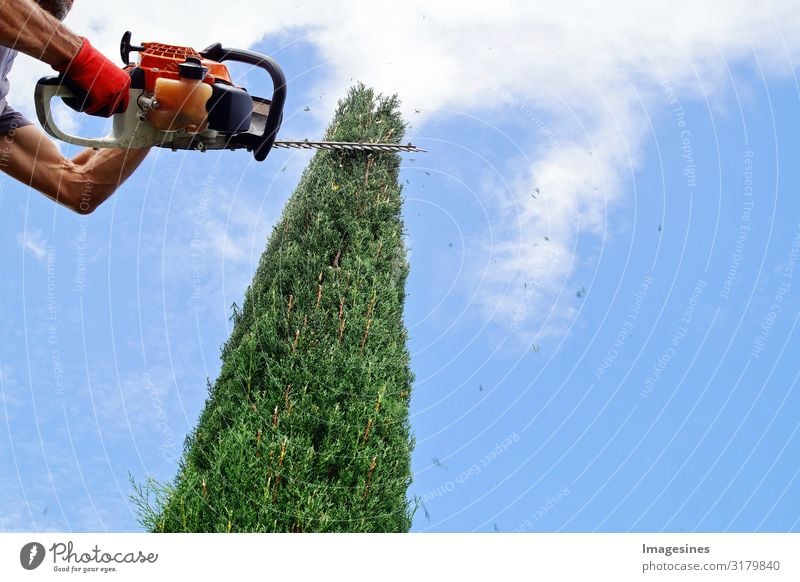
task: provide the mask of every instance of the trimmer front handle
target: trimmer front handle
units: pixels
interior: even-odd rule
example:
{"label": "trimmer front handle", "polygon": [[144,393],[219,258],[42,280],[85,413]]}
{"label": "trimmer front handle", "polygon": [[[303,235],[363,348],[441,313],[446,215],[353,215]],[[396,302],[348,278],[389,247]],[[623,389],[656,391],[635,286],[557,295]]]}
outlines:
{"label": "trimmer front handle", "polygon": [[279,64],[269,57],[245,50],[223,48],[219,42],[199,52],[203,57],[217,62],[232,61],[253,65],[263,69],[270,75],[273,85],[273,94],[271,100],[266,100],[253,96],[254,101],[259,101],[270,106],[265,126],[261,134],[246,132],[237,134],[231,137],[230,141],[253,150],[256,161],[263,161],[271,150],[282,122],[282,115],[286,98],[286,78]]}

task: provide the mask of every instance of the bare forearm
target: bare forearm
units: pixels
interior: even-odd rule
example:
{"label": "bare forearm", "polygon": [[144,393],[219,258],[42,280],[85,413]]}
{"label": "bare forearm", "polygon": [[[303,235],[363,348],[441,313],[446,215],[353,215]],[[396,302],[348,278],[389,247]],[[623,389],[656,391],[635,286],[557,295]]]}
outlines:
{"label": "bare forearm", "polygon": [[82,193],[80,199],[84,212],[86,204],[92,210],[101,204],[116,191],[140,165],[148,154],[149,149],[104,149],[98,150],[86,149],[71,160],[76,172],[82,176]]}
{"label": "bare forearm", "polygon": [[32,0],[0,0],[0,45],[6,46],[45,62],[56,68],[65,66],[77,53],[81,46],[81,38],[40,7]]}
{"label": "bare forearm", "polygon": [[65,158],[53,142],[33,125],[18,128],[13,136],[8,135],[3,138],[3,165],[1,169],[16,179],[75,211],[84,214],[92,212],[110,196],[130,176],[146,157],[150,149],[120,149],[84,150],[72,159]]}

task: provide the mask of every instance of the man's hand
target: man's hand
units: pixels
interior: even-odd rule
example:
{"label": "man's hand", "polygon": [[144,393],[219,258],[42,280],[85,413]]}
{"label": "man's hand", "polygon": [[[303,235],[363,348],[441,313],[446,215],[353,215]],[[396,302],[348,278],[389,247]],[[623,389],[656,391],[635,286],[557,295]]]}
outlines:
{"label": "man's hand", "polygon": [[71,62],[56,68],[78,87],[87,93],[83,111],[92,115],[107,117],[116,113],[124,112],[127,108],[129,99],[130,76],[93,47],[86,38],[81,37],[83,42],[80,49]]}

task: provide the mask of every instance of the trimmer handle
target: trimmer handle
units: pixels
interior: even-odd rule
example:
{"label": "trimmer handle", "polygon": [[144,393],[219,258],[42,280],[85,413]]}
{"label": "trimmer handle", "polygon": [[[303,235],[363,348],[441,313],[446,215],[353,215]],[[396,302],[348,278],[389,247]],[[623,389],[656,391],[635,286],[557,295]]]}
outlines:
{"label": "trimmer handle", "polygon": [[282,116],[286,98],[286,78],[280,66],[272,58],[253,52],[244,50],[223,48],[219,42],[208,47],[200,53],[203,57],[217,62],[234,61],[253,65],[263,69],[270,75],[273,85],[273,93],[263,133],[260,135],[248,132],[237,134],[231,137],[230,141],[244,146],[252,150],[257,161],[263,161],[271,150],[282,122]]}
{"label": "trimmer handle", "polygon": [[34,100],[38,119],[47,133],[56,138],[71,144],[88,147],[116,147],[115,140],[108,138],[84,138],[68,134],[62,131],[56,124],[52,114],[51,103],[52,99],[56,97],[62,98],[66,104],[77,111],[81,111],[82,104],[86,101],[85,95],[80,95],[80,90],[68,84],[63,76],[51,76],[40,79],[35,87]]}
{"label": "trimmer handle", "polygon": [[[113,116],[113,130],[107,137],[87,138],[71,135],[63,131],[57,126],[52,113],[51,102],[54,97],[61,97],[66,104],[77,111],[81,111],[86,99],[85,93],[64,80],[64,76],[51,76],[40,79],[35,87],[34,98],[37,117],[45,131],[50,135],[69,144],[92,148],[128,148],[135,149],[149,147],[158,142],[156,132],[141,122],[138,117],[138,108],[131,106],[126,111]],[[135,100],[140,92],[131,90],[130,100]]]}

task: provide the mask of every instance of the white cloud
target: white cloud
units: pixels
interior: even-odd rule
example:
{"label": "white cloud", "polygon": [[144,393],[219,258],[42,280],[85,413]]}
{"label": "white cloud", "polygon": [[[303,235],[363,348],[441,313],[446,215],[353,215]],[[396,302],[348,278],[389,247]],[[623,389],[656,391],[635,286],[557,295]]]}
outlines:
{"label": "white cloud", "polygon": [[47,255],[46,243],[43,238],[41,230],[27,230],[18,235],[18,241],[22,248],[35,259],[40,262],[44,261]]}
{"label": "white cloud", "polygon": [[[218,2],[203,0],[191,2],[140,1],[135,11],[119,10],[100,0],[80,0],[68,22],[110,55],[116,55],[121,32],[131,28],[136,38],[203,46],[215,42],[246,48],[269,34],[288,44],[301,40],[317,48],[324,66],[312,73],[320,79],[314,93],[329,95],[326,107],[314,107],[321,121],[328,118],[334,100],[352,80],[364,80],[384,92],[399,92],[408,112],[420,108],[422,122],[458,111],[489,119],[524,111],[529,125],[532,112],[546,113],[559,148],[541,149],[542,132],[532,126],[530,142],[519,144],[529,155],[515,173],[516,189],[500,201],[500,219],[492,228],[501,235],[492,251],[498,262],[484,284],[489,307],[516,323],[540,321],[546,314],[567,322],[573,313],[554,306],[575,265],[575,243],[582,234],[604,235],[607,211],[618,205],[626,190],[625,179],[636,169],[648,123],[647,109],[666,110],[666,103],[658,82],[665,79],[682,99],[705,98],[715,103],[728,82],[728,65],[745,62],[762,68],[769,75],[790,75],[800,48],[800,38],[789,27],[799,16],[795,1],[750,2],[743,0],[713,0],[682,5],[666,0],[644,2],[573,0],[545,3],[507,2],[309,2],[301,3],[234,0],[221,11]],[[26,62],[15,74],[14,100],[20,102],[41,70]],[[496,294],[516,278],[537,281],[537,299],[526,295],[521,286],[499,303]],[[550,254],[530,244],[530,233],[551,233]],[[241,255],[223,232],[218,241],[234,261]],[[535,205],[528,194],[537,186],[544,195]],[[521,303],[527,316],[519,317]]]}

